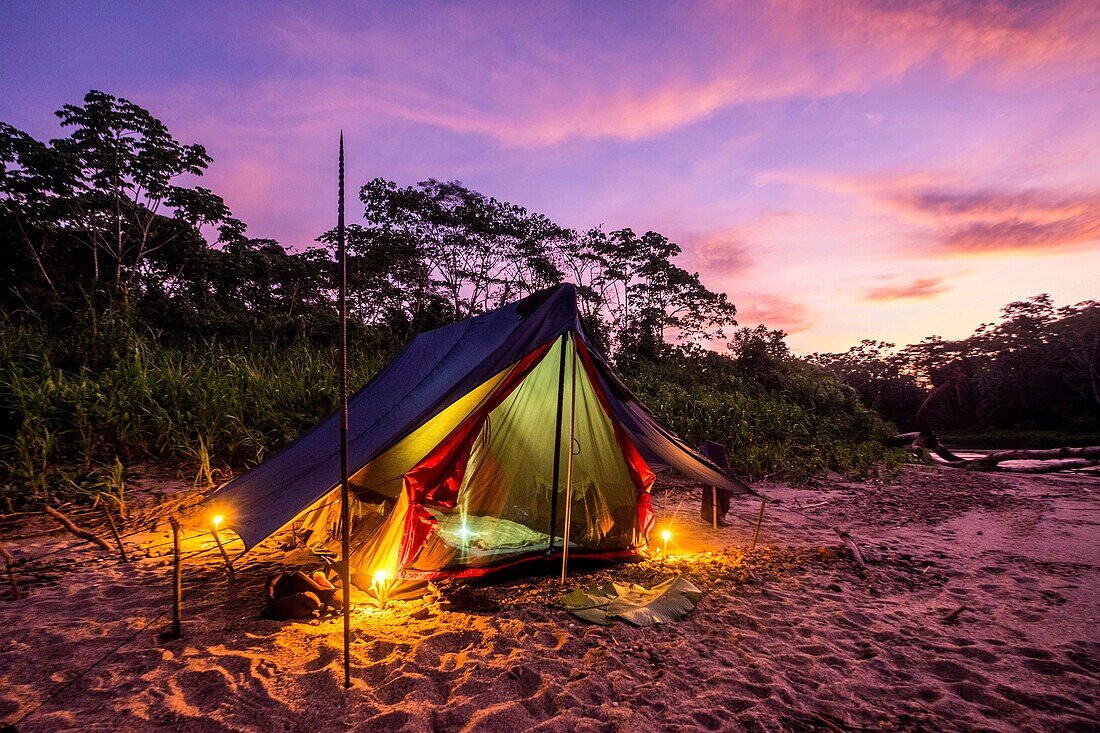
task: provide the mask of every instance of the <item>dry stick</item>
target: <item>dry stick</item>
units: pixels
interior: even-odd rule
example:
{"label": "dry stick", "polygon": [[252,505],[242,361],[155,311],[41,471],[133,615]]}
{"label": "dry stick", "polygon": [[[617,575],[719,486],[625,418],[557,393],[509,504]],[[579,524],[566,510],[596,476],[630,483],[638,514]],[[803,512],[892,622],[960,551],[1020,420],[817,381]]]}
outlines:
{"label": "dry stick", "polygon": [[115,522],[106,504],[103,504],[102,509],[105,516],[114,539],[117,545],[123,562],[129,562],[126,551],[123,544]]}
{"label": "dry stick", "polygon": [[13,595],[13,600],[20,600],[21,594],[18,586],[17,577],[14,568],[15,562],[13,556],[0,544],[0,556],[5,560],[8,578],[12,587]]}
{"label": "dry stick", "polygon": [[761,528],[765,508],[767,501],[766,499],[762,498],[760,508],[758,513],[754,535],[752,543],[751,550],[755,550],[758,540]]}
{"label": "dry stick", "polygon": [[944,617],[942,620],[943,623],[953,623],[959,616],[963,611],[967,610],[967,605],[962,605]]}
{"label": "dry stick", "polygon": [[105,550],[110,550],[110,546],[103,540],[89,531],[80,528],[59,511],[47,505],[44,511],[59,522],[64,528],[77,537],[95,544]]}

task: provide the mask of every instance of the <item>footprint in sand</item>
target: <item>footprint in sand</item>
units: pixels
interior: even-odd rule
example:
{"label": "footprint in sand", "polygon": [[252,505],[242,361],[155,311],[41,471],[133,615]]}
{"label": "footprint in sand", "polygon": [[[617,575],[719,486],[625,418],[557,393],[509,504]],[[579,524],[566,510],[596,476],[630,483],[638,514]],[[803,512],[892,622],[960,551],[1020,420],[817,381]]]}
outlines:
{"label": "footprint in sand", "polygon": [[503,682],[508,682],[510,677],[513,683],[518,697],[525,698],[530,697],[538,691],[542,682],[542,677],[536,672],[526,667],[519,665],[510,670],[499,678]]}
{"label": "footprint in sand", "polygon": [[432,665],[438,664],[440,657],[445,654],[452,654],[469,649],[482,641],[482,636],[479,632],[467,631],[449,631],[435,634],[423,640],[418,646],[415,653],[415,658],[418,663]]}
{"label": "footprint in sand", "polygon": [[954,662],[940,659],[933,662],[928,666],[933,675],[945,682],[954,683],[969,679],[981,679],[979,675]]}

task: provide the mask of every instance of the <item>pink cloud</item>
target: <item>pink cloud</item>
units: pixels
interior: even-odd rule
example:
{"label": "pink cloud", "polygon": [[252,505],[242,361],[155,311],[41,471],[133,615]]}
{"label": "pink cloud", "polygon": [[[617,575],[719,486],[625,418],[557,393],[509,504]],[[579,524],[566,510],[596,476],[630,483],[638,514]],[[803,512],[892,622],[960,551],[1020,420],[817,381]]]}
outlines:
{"label": "pink cloud", "polygon": [[887,195],[887,200],[903,216],[926,225],[935,232],[935,248],[940,251],[957,254],[1017,251],[1061,251],[1084,248],[1100,242],[1100,193],[1067,193],[1033,189],[1021,191],[979,190],[958,190],[933,188]]}
{"label": "pink cloud", "polygon": [[777,295],[752,295],[735,299],[738,310],[737,318],[740,324],[744,326],[763,324],[771,328],[783,329],[789,335],[809,330],[818,322],[818,316],[805,304]]}
{"label": "pink cloud", "polygon": [[552,146],[571,139],[614,138],[634,140],[660,135],[704,119],[732,106],[797,98],[818,99],[895,84],[913,69],[933,64],[952,77],[976,71],[995,84],[1034,87],[1052,79],[1086,74],[1100,66],[1100,21],[1095,3],[1084,0],[1036,8],[998,3],[933,2],[896,7],[862,0],[824,3],[809,0],[766,7],[748,3],[718,3],[690,12],[668,9],[655,11],[649,20],[663,31],[659,43],[677,53],[641,53],[653,43],[624,34],[600,33],[592,19],[567,12],[486,10],[473,6],[436,8],[432,24],[399,14],[375,22],[322,25],[311,12],[271,18],[270,38],[291,54],[324,70],[310,78],[303,76],[267,98],[292,117],[305,109],[314,114],[337,108],[391,116],[455,131],[489,136],[507,146],[529,147]]}
{"label": "pink cloud", "polygon": [[927,278],[918,278],[902,284],[880,286],[867,292],[863,299],[871,301],[890,301],[906,299],[926,299],[949,290],[949,286],[945,285],[942,277],[931,277]]}
{"label": "pink cloud", "polygon": [[752,266],[753,260],[747,244],[741,237],[734,234],[719,234],[707,236],[693,235],[680,236],[678,240],[685,252],[687,266],[694,270],[705,272],[707,278],[717,278],[744,273]]}

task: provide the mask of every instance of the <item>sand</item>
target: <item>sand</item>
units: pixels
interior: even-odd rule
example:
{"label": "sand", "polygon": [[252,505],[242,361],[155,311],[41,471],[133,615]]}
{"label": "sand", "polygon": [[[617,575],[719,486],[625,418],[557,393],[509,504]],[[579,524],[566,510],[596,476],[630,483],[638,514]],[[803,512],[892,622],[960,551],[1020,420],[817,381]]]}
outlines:
{"label": "sand", "polygon": [[[908,467],[892,481],[852,483],[835,477],[808,488],[762,485],[761,490],[829,524],[849,528],[869,562],[861,572],[833,533],[774,506],[767,511],[758,549],[750,552],[752,521],[715,531],[696,520],[698,487],[674,481],[655,500],[661,527],[671,526],[670,557],[575,572],[576,583],[647,582],[683,572],[706,593],[686,621],[652,628],[588,626],[555,606],[562,589],[554,576],[511,578],[486,587],[441,589],[442,597],[354,613],[353,689],[342,689],[340,621],[278,622],[258,618],[264,577],[288,559],[274,548],[260,548],[229,582],[208,539],[187,540],[185,551],[208,550],[189,562],[185,587],[209,580],[187,600],[183,640],[157,643],[171,593],[164,530],[134,537],[129,545],[143,557],[126,565],[101,550],[57,554],[35,565],[46,577],[24,577],[28,598],[0,602],[0,720],[13,722],[68,682],[72,684],[18,725],[20,731],[96,730],[159,731],[483,730],[487,731],[790,730],[913,730],[1080,731],[1100,729],[1100,574],[1100,479],[1079,475],[1041,477],[979,474],[932,467]],[[50,525],[29,520],[4,526],[0,539],[16,556],[29,557],[73,542],[60,532],[25,538]],[[148,627],[80,678],[78,674],[147,623]],[[757,503],[739,499],[733,511],[751,521]]]}

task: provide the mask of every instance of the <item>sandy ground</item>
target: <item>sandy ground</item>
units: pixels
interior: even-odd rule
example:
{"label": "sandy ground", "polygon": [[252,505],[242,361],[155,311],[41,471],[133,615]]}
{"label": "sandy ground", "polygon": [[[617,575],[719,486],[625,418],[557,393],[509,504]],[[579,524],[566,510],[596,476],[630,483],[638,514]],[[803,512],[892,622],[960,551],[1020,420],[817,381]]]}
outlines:
{"label": "sandy ground", "polygon": [[[825,480],[811,489],[764,485],[761,490],[830,524],[849,528],[869,561],[861,572],[833,534],[775,506],[768,509],[758,550],[749,553],[751,521],[715,532],[695,519],[698,499],[684,483],[657,497],[660,525],[674,532],[667,559],[576,572],[575,582],[652,581],[682,572],[706,592],[698,608],[683,622],[650,628],[587,626],[555,606],[561,590],[555,577],[513,578],[469,589],[442,588],[444,597],[355,612],[352,690],[342,689],[340,622],[284,623],[258,619],[264,577],[286,559],[275,550],[261,550],[228,582],[207,539],[188,539],[184,552],[207,550],[188,563],[184,639],[158,644],[154,634],[168,627],[169,573],[164,531],[130,538],[139,559],[126,565],[102,550],[61,553],[24,568],[27,599],[0,602],[0,720],[15,722],[60,688],[64,690],[17,725],[20,731],[96,730],[283,731],[357,730],[622,731],[653,730],[954,730],[1100,730],[1100,530],[1100,480],[1084,476],[1044,477],[975,474],[947,469],[909,467],[892,483]],[[71,544],[73,538],[57,533],[25,538],[47,525],[28,521],[4,528],[0,540],[20,558]],[[753,520],[756,503],[736,501],[735,513]],[[133,641],[77,676],[139,629]]]}

